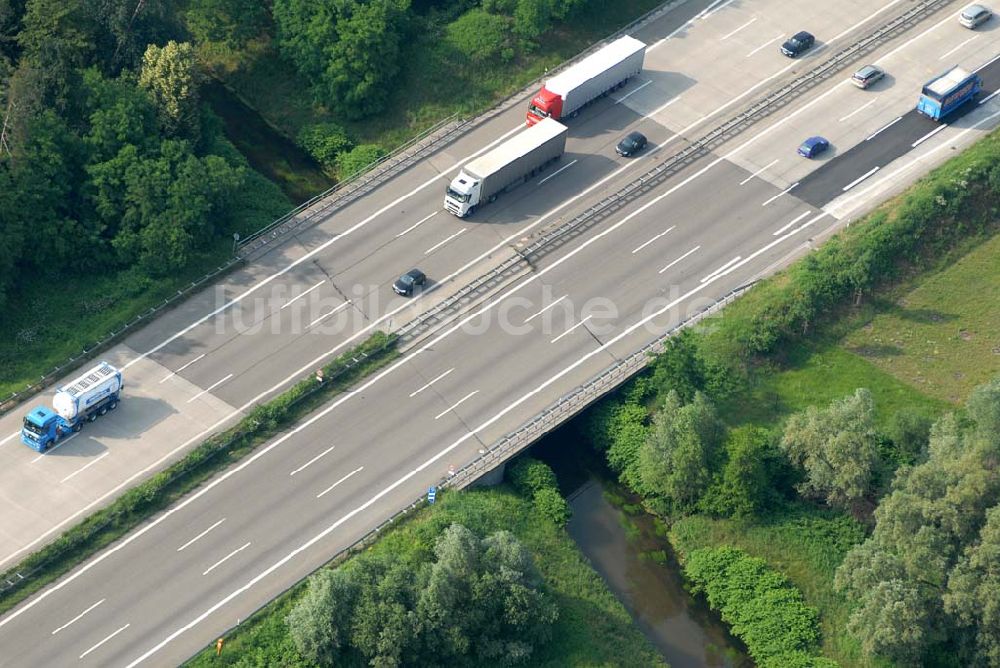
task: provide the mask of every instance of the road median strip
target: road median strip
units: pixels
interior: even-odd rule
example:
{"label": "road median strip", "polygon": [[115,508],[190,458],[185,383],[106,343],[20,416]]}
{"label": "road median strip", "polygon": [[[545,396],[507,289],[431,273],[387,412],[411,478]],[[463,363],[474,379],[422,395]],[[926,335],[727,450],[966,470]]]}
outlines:
{"label": "road median strip", "polygon": [[250,452],[288,426],[292,425],[334,395],[347,390],[350,386],[398,357],[397,336],[378,331],[365,341],[342,355],[268,402],[258,405],[233,427],[209,437],[200,445],[171,466],[129,490],[107,507],[95,512],[65,532],[55,541],[28,556],[0,576],[0,613],[8,611],[31,595],[82,563]]}

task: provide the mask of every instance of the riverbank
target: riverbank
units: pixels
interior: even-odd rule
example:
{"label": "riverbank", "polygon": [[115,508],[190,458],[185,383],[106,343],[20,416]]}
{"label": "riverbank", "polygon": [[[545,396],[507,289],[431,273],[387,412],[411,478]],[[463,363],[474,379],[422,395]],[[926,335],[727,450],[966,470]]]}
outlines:
{"label": "riverbank", "polygon": [[[632,622],[627,611],[608,590],[601,578],[586,562],[564,528],[539,515],[532,504],[505,486],[500,488],[441,493],[435,504],[424,508],[383,535],[367,552],[396,560],[407,559],[417,553],[430,554],[433,539],[445,527],[457,522],[481,536],[504,529],[512,532],[531,553],[544,583],[543,588],[556,602],[559,614],[552,628],[552,637],[526,665],[542,668],[561,668],[567,666],[611,666],[662,667],[666,664]],[[290,638],[285,618],[305,590],[301,583],[226,636],[221,657],[216,658],[214,646],[206,649],[187,664],[194,667],[226,665],[305,665]]]}

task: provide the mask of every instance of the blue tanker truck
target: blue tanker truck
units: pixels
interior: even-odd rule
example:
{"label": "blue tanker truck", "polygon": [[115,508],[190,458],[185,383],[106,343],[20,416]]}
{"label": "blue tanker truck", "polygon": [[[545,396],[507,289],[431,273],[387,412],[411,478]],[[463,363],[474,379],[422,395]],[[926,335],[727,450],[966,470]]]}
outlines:
{"label": "blue tanker truck", "polygon": [[21,433],[21,441],[37,452],[44,452],[63,438],[81,430],[84,422],[91,421],[117,407],[123,386],[122,373],[108,363],[103,361],[71,382],[56,389],[51,408],[38,405],[25,416]]}

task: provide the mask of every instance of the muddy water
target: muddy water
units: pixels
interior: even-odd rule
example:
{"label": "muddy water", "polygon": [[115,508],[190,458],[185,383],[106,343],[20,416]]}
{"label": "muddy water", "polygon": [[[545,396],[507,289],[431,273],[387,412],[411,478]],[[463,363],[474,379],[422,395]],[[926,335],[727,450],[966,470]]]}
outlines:
{"label": "muddy water", "polygon": [[702,604],[684,590],[679,566],[673,559],[665,538],[657,536],[652,518],[644,513],[628,515],[607,500],[600,482],[592,478],[569,496],[573,512],[568,531],[644,633],[662,653],[672,668],[730,667],[742,668],[754,665],[738,642],[728,632],[725,626]]}

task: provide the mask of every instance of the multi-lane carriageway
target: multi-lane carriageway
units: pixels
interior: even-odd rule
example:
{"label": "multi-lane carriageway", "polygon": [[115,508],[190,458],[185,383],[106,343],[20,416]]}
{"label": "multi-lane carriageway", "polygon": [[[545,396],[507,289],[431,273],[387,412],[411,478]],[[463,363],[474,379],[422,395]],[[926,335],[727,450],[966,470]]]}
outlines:
{"label": "multi-lane carriageway", "polygon": [[[962,3],[950,3],[864,57],[885,67],[890,75],[869,92],[847,84],[853,65],[662,181],[441,329],[415,344],[400,361],[379,372],[202,489],[0,620],[2,665],[173,664],[214,638],[433,483],[566,392],[719,296],[782,263],[834,228],[903,186],[993,126],[999,116],[996,64],[983,68],[988,90],[982,102],[942,129],[909,113],[922,82],[951,64],[984,67],[1000,52],[996,20],[971,33],[954,19]],[[614,98],[600,102],[571,124],[571,140],[561,164],[466,221],[440,211],[442,191],[458,164],[520,127],[524,105],[517,105],[228,279],[218,292],[209,290],[135,333],[107,357],[127,369],[129,398],[112,418],[103,419],[51,454],[39,457],[12,439],[20,414],[0,420],[0,537],[5,565],[203,436],[378,327],[396,327],[551,228],[585,210],[758,99],[914,5],[900,0],[714,2],[690,1],[638,29],[637,36],[651,45],[644,73]],[[399,271],[418,265],[440,286],[417,303],[394,297],[388,287]],[[779,38],[805,27],[817,35],[819,47],[802,60],[790,61],[777,54]],[[637,160],[616,159],[613,144],[631,128],[647,133],[653,147]],[[793,151],[803,136],[824,134],[835,148],[820,162],[801,161]]]}

